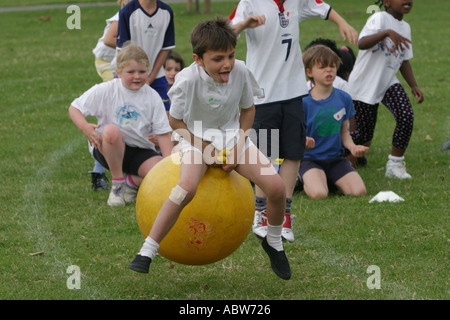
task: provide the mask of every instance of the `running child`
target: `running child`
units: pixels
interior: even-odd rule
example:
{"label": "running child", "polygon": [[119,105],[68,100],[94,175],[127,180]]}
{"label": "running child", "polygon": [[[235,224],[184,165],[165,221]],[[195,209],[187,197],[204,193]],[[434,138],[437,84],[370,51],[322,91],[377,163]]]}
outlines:
{"label": "running child", "polygon": [[370,146],[375,128],[379,103],[382,102],[394,116],[396,125],[393,135],[391,153],[388,157],[385,176],[403,179],[410,179],[411,175],[406,170],[404,155],[409,143],[413,129],[414,115],[411,103],[403,87],[396,76],[399,70],[410,87],[419,104],[423,102],[424,97],[415,80],[410,62],[413,56],[411,37],[411,30],[409,24],[403,20],[403,16],[412,10],[413,0],[381,0],[377,2],[386,8],[386,12],[377,12],[370,17],[360,34],[358,43],[359,51],[354,68],[349,78],[350,93],[354,101],[355,111],[356,130],[351,134],[355,143]]}

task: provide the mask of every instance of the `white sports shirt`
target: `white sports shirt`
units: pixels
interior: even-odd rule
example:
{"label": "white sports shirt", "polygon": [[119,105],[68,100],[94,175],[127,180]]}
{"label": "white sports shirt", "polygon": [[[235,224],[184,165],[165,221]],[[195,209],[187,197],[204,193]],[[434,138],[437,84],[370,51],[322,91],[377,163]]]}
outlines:
{"label": "white sports shirt", "polygon": [[[390,38],[387,37],[368,50],[359,50],[355,64],[349,78],[349,89],[353,100],[361,101],[367,104],[377,104],[382,100],[388,88],[399,81],[396,74],[403,62],[413,57],[412,44],[409,44],[409,49],[404,48],[404,51],[395,50],[393,43]],[[379,32],[390,28],[411,41],[411,32],[409,24],[403,20],[399,21],[390,14],[386,12],[378,12],[369,17],[368,21],[359,35],[359,39]]]}
{"label": "white sports shirt", "polygon": [[106,61],[111,62],[113,59],[115,55],[115,48],[110,47],[104,44],[104,40],[105,36],[111,25],[114,21],[118,22],[119,18],[119,16],[118,11],[114,16],[106,20],[106,26],[103,33],[102,37],[98,40],[96,47],[93,49],[93,53],[95,57]]}
{"label": "white sports shirt", "polygon": [[85,116],[96,116],[98,123],[102,125],[97,131],[99,134],[103,129],[103,127],[109,124],[114,124],[119,127],[124,136],[125,143],[129,146],[155,150],[155,145],[148,140],[149,131],[155,134],[164,134],[172,131],[168,121],[167,115],[162,101],[158,93],[147,84],[137,91],[129,90],[122,85],[121,79],[117,78],[110,81],[95,85],[79,97],[73,101],[71,105],[79,110]]}
{"label": "white sports shirt", "polygon": [[221,150],[226,147],[234,146],[240,125],[240,118],[239,107],[246,109],[254,105],[254,95],[260,93],[255,79],[242,61],[236,60],[227,83],[217,83],[195,62],[177,74],[174,83],[168,94],[171,101],[170,116],[183,121],[187,126],[190,132],[196,136],[212,143],[216,149]]}
{"label": "white sports shirt", "polygon": [[299,41],[299,22],[316,16],[326,20],[331,9],[329,5],[320,0],[286,0],[282,6],[278,0],[241,0],[235,10],[230,17],[232,25],[245,20],[250,15],[264,15],[266,20],[264,25],[254,28],[249,28],[245,30],[247,45],[247,51],[246,64],[254,75],[265,96],[255,98],[255,104],[260,104],[286,100],[305,95],[308,93],[306,84],[305,73]]}

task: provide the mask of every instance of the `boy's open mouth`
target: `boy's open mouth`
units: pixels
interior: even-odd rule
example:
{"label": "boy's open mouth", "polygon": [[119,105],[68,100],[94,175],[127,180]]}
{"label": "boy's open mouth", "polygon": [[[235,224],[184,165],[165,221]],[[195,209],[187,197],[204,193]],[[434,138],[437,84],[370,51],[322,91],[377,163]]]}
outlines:
{"label": "boy's open mouth", "polygon": [[223,82],[228,82],[229,80],[229,78],[230,72],[222,72],[220,73],[219,74],[219,75],[221,78]]}
{"label": "boy's open mouth", "polygon": [[402,7],[408,10],[410,10],[412,6],[411,2],[409,1],[404,3],[403,3]]}

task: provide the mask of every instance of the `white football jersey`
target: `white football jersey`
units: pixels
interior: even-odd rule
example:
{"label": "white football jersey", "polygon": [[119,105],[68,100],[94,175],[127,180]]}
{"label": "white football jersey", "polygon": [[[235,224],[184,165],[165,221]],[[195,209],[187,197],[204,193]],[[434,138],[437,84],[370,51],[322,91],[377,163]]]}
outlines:
{"label": "white football jersey", "polygon": [[266,20],[264,25],[254,28],[249,28],[245,30],[247,45],[247,51],[246,64],[255,77],[263,92],[263,96],[255,98],[255,104],[260,104],[286,100],[305,95],[308,93],[305,77],[305,73],[299,41],[299,22],[316,16],[326,20],[331,9],[329,5],[320,0],[286,0],[282,6],[278,0],[241,0],[235,10],[230,17],[231,23],[235,24],[245,20],[250,15],[264,15]]}

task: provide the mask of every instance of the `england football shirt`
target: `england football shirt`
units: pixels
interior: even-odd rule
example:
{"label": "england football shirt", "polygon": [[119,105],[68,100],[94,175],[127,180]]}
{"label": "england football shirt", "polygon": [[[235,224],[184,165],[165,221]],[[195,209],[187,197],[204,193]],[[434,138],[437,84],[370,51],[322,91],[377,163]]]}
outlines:
{"label": "england football shirt", "polygon": [[331,9],[329,5],[320,0],[286,0],[283,5],[277,0],[241,0],[235,10],[230,17],[231,23],[235,24],[245,20],[250,15],[264,15],[266,20],[264,25],[253,28],[245,29],[247,48],[246,64],[254,75],[263,92],[263,96],[255,97],[255,104],[260,104],[286,100],[305,95],[308,93],[306,84],[305,73],[299,41],[299,22],[316,16],[326,20]]}

